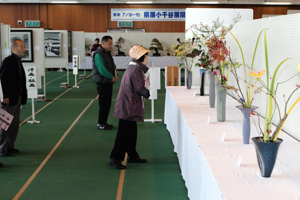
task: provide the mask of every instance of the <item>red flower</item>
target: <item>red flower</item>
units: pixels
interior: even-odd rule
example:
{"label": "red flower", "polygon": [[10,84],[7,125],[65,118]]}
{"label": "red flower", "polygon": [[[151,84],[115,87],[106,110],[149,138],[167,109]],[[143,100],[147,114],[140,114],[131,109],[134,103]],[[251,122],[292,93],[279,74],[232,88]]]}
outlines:
{"label": "red flower", "polygon": [[211,62],[217,61],[219,64],[222,60],[224,62],[229,53],[226,47],[226,42],[223,38],[211,37],[211,38],[207,40],[206,45],[208,46],[209,54],[210,52],[210,57],[212,58]]}

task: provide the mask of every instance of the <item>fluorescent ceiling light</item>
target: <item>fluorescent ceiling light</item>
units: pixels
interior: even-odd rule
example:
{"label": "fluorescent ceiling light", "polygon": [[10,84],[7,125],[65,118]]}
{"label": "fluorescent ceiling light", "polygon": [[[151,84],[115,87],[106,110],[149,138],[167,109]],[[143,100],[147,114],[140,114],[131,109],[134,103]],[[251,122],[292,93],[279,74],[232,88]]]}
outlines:
{"label": "fluorescent ceiling light", "polygon": [[78,1],[51,1],[51,3],[78,3]]}
{"label": "fluorescent ceiling light", "polygon": [[218,4],[220,2],[192,2],[195,4]]}
{"label": "fluorescent ceiling light", "polygon": [[271,5],[288,5],[292,3],[288,2],[267,2],[264,4]]}
{"label": "fluorescent ceiling light", "polygon": [[126,3],[131,4],[150,4],[153,2],[151,1],[129,1]]}

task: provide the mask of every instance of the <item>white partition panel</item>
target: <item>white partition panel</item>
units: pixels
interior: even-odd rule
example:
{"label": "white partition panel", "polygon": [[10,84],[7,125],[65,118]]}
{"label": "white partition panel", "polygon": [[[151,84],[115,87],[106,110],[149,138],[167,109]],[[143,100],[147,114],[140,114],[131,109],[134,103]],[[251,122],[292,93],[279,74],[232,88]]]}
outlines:
{"label": "white partition panel", "polygon": [[79,55],[80,57],[80,69],[84,69],[85,61],[85,32],[83,31],[72,31],[72,55]]}
{"label": "white partition panel", "polygon": [[[253,10],[251,9],[225,9],[219,8],[215,9],[205,8],[187,8],[186,11],[186,21],[185,26],[186,30],[190,28],[191,26],[196,25],[200,25],[200,22],[204,23],[202,24],[211,26],[213,21],[217,19],[219,17],[220,22],[224,22],[222,25],[227,26],[231,24],[233,19],[239,15],[241,16],[240,22],[241,21],[252,21],[253,19]],[[195,86],[200,86],[200,68],[195,66],[193,66],[193,81],[192,85]],[[190,30],[185,33],[185,38],[192,38],[194,34]],[[206,84],[207,86],[209,82],[208,80],[208,76],[206,76],[207,79]]]}
{"label": "white partition panel", "polygon": [[1,56],[2,60],[11,54],[10,45],[10,25],[2,25],[4,24],[0,25],[1,29],[1,33],[0,31],[1,37]]}
{"label": "white partition panel", "polygon": [[[269,55],[269,62],[270,74],[272,74],[279,63],[287,58],[293,58],[287,61],[279,71],[276,82],[281,82],[286,80],[298,72],[297,66],[300,62],[300,50],[298,46],[300,42],[300,39],[298,35],[300,27],[295,25],[300,23],[300,14],[294,14],[292,15],[280,16],[255,20],[251,22],[241,22],[237,24],[232,31],[241,42],[245,54],[246,64],[251,65],[255,42],[261,29],[267,28],[267,39]],[[298,76],[283,84],[279,88],[277,92],[277,100],[282,113],[283,112],[284,106],[284,102],[289,94],[296,88],[296,85],[300,84],[300,77]],[[300,116],[300,105],[297,104],[289,116],[283,128],[283,129],[296,138],[300,140],[300,134],[297,126]],[[266,68],[264,49],[264,38],[262,36],[258,49],[254,66],[254,71],[259,71]],[[262,92],[260,95],[255,97],[254,105],[260,106],[258,112],[264,116],[265,112],[267,96]],[[227,45],[233,49],[233,47],[237,47],[235,42],[232,37],[227,36]],[[300,91],[298,91],[288,105],[289,108],[295,100],[299,97]],[[243,78],[244,69],[240,69],[238,73]],[[274,123],[278,122],[278,113],[275,113]],[[241,62],[240,54],[237,54],[236,59]],[[231,79],[229,84],[234,84]]]}

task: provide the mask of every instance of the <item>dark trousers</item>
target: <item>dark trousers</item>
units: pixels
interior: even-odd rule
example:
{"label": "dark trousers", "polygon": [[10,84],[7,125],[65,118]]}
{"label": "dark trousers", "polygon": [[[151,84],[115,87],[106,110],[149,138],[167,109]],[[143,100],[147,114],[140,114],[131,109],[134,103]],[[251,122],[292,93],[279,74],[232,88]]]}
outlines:
{"label": "dark trousers", "polygon": [[117,134],[115,141],[114,147],[111,153],[110,158],[117,160],[123,161],[125,157],[125,153],[127,152],[129,157],[132,159],[139,158],[139,156],[137,152],[136,152],[137,132],[137,122],[135,121],[130,121],[119,119],[118,133]]}
{"label": "dark trousers", "polygon": [[10,149],[14,149],[14,143],[17,137],[19,127],[20,117],[21,99],[21,97],[19,97],[19,99],[16,105],[15,106],[11,106],[3,104],[2,103],[2,108],[9,113],[14,116],[14,117],[7,131],[6,131],[1,128],[0,129],[0,152],[7,152],[9,148]]}
{"label": "dark trousers", "polygon": [[98,120],[98,124],[105,125],[103,124],[107,123],[108,116],[110,111],[112,98],[113,86],[112,84],[97,84],[97,88],[99,96],[99,109]]}

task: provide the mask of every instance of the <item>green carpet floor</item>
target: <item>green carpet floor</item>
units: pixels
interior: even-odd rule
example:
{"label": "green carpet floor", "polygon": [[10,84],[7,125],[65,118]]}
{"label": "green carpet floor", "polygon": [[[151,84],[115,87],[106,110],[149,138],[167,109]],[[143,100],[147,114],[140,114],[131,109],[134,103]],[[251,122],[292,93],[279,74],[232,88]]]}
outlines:
{"label": "green carpet floor", "polygon": [[[120,170],[110,167],[106,163],[113,146],[114,140],[117,132],[117,128],[111,131],[97,131],[98,100],[94,100],[92,104],[81,117],[65,138],[49,160],[21,196],[20,199],[36,200],[59,199],[91,199],[112,200],[116,198],[120,175]],[[66,82],[66,72],[58,72],[54,71],[46,73],[47,89],[47,102],[35,102],[36,111],[47,105],[35,118],[42,123],[33,125],[25,123],[20,126],[19,134],[17,139],[16,146],[21,152],[10,157],[0,157],[0,161],[5,164],[0,170],[0,199],[4,200],[13,198],[38,167],[79,115],[97,95],[96,87],[90,76],[79,84],[80,89],[71,89],[54,101],[53,100],[68,89],[59,87],[60,82]],[[137,149],[141,157],[148,160],[148,164],[127,164],[122,197],[123,200],[182,200],[187,199],[187,192],[181,174],[176,154],[173,151],[173,146],[168,132],[162,122],[153,124],[149,122],[145,123],[138,123],[138,136]],[[163,119],[165,95],[164,80],[162,74],[162,90],[159,90],[159,99],[155,101],[155,118]],[[108,122],[118,127],[118,119],[113,118],[112,113],[120,84],[120,80],[114,86],[112,107]],[[27,105],[23,106],[21,112],[21,122],[31,116],[31,101],[29,100]],[[145,106],[146,110],[146,118],[150,118],[150,101],[147,101]],[[74,76],[70,73],[70,86],[74,85]],[[119,72],[120,79],[124,72]],[[38,93],[44,93],[42,88]],[[92,72],[87,72],[88,77]]]}

